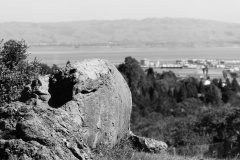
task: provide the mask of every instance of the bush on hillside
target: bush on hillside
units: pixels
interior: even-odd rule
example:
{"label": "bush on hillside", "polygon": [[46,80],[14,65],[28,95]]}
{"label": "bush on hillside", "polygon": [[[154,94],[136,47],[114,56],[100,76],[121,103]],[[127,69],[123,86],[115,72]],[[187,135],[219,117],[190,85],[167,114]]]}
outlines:
{"label": "bush on hillside", "polygon": [[17,40],[9,40],[2,45],[0,49],[0,85],[0,106],[10,102],[15,101],[19,99],[21,95],[21,93],[26,85],[30,84],[32,80],[37,79],[41,70],[41,64],[35,57],[34,61],[30,62],[26,61],[29,54],[27,51],[28,47],[24,40],[19,41]]}
{"label": "bush on hillside", "polygon": [[19,40],[10,40],[6,42],[5,42],[3,46],[2,48],[1,46],[1,51],[0,53],[2,58],[2,62],[6,67],[7,68],[11,70],[15,67],[21,62],[26,59],[28,55],[27,51],[28,47],[25,41],[23,40],[17,41]]}
{"label": "bush on hillside", "polygon": [[229,157],[234,157],[240,153],[239,148],[240,150],[240,119],[239,114],[240,116],[240,110],[239,108],[231,107],[227,106],[229,107],[214,108],[205,112],[203,112],[199,115],[199,119],[196,125],[199,129],[199,132],[214,136],[213,137],[211,143],[221,143],[222,141],[224,148],[224,153],[220,152],[218,156],[223,156],[218,158]]}

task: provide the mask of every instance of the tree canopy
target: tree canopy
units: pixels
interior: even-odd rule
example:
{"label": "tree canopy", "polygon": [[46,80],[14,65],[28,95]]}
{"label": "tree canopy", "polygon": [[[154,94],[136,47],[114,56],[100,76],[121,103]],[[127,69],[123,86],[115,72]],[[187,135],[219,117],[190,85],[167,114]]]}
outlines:
{"label": "tree canopy", "polygon": [[27,52],[28,47],[25,41],[23,40],[10,40],[6,42],[5,42],[1,48],[1,50],[0,54],[3,62],[7,68],[12,69],[16,66],[22,61],[26,59],[29,54]]}

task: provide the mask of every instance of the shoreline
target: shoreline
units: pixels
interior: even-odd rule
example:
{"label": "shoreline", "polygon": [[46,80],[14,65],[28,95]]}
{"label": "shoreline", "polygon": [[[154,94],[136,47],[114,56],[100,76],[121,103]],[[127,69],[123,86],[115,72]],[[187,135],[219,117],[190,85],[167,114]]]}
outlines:
{"label": "shoreline", "polygon": [[[64,54],[67,52],[64,51],[74,51],[83,53],[86,52],[106,52],[110,53],[111,52],[116,53],[126,51],[126,52],[133,51],[141,52],[152,51],[163,51],[167,52],[176,51],[206,51],[227,49],[232,50],[240,50],[240,46],[234,47],[196,47],[190,48],[184,47],[174,48],[170,48],[150,47],[106,47],[83,47],[75,48],[72,46],[30,46],[29,51],[29,53],[34,54],[50,54],[45,52],[47,52],[53,51],[52,52],[51,54]],[[70,53],[68,53],[68,54],[72,54]]]}

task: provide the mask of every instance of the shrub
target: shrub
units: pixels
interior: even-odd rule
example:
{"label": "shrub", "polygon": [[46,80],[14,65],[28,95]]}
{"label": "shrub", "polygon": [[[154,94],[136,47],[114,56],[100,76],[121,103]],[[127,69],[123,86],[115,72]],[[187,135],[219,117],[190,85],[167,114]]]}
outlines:
{"label": "shrub", "polygon": [[228,106],[226,107],[215,108],[202,113],[199,116],[198,124],[199,130],[203,133],[213,136],[212,141],[212,143],[221,143],[222,141],[224,148],[224,152],[218,155],[219,156],[223,156],[218,158],[227,157],[233,157],[239,154],[240,154],[239,150],[240,148],[240,132],[239,134],[240,126],[240,109],[229,106]]}
{"label": "shrub", "polygon": [[28,47],[24,40],[18,41],[14,40],[10,40],[6,42],[5,42],[1,48],[0,53],[1,57],[0,64],[0,97],[0,106],[4,105],[5,103],[9,103],[13,101],[15,101],[19,99],[21,95],[20,95],[25,85],[29,84],[32,80],[37,78],[40,70],[40,65],[39,67],[40,62],[35,58],[34,61],[29,63],[26,59],[29,54],[27,53],[27,49]]}
{"label": "shrub", "polygon": [[21,41],[15,40],[10,40],[6,42],[5,42],[0,53],[2,57],[2,61],[7,68],[11,70],[15,67],[22,61],[26,59],[28,55],[27,51],[28,47],[24,40],[19,40]]}

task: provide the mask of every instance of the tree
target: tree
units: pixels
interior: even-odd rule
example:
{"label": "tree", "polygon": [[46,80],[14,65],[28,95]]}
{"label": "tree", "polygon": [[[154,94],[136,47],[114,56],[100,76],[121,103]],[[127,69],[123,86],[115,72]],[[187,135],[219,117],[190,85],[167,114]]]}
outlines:
{"label": "tree", "polygon": [[231,77],[233,78],[237,78],[238,77],[238,73],[234,72],[230,72]]}
{"label": "tree", "polygon": [[198,98],[198,92],[197,87],[193,84],[195,83],[189,83],[191,82],[188,83],[185,85],[187,90],[187,98]]}
{"label": "tree", "polygon": [[[0,83],[0,107],[7,103],[11,103],[12,101],[16,101],[20,99],[25,99],[19,97],[23,97],[22,91],[23,91],[26,85],[31,83],[31,81],[38,78],[39,73],[41,69],[40,67],[40,63],[35,57],[34,61],[29,63],[26,59],[29,54],[27,53],[27,49],[28,47],[24,40],[19,41],[15,40],[10,40],[6,42],[5,41],[4,45],[0,49]],[[29,94],[31,94],[30,91]]]}
{"label": "tree", "polygon": [[218,86],[219,83],[217,78],[214,78],[212,81],[212,83],[216,86]]}
{"label": "tree", "polygon": [[133,103],[134,103],[139,107],[143,110],[149,106],[150,97],[150,93],[153,99],[153,95],[154,91],[152,87],[152,89],[150,89],[150,84],[145,73],[139,64],[139,62],[135,59],[131,57],[126,57],[125,59],[125,63],[119,65],[118,68],[118,69],[122,74],[128,83],[128,85],[131,91],[132,95]]}
{"label": "tree", "polygon": [[56,64],[53,64],[52,68],[52,72],[54,72],[60,69],[59,68]]}
{"label": "tree", "polygon": [[199,83],[198,88],[198,93],[204,93],[204,84],[202,83],[205,83],[201,80]]}
{"label": "tree", "polygon": [[19,40],[21,41],[15,40],[10,40],[6,42],[5,42],[0,53],[0,54],[2,57],[2,61],[5,65],[5,66],[11,70],[12,69],[16,66],[22,61],[26,59],[29,54],[27,52],[28,47],[24,40]]}
{"label": "tree", "polygon": [[147,78],[148,78],[152,81],[156,80],[155,79],[154,76],[154,72],[153,68],[150,67],[147,71]]}
{"label": "tree", "polygon": [[223,91],[223,83],[221,78],[218,83],[218,88],[222,90],[220,91]]}
{"label": "tree", "polygon": [[187,99],[187,91],[185,83],[182,83],[181,87],[180,87],[177,99],[178,102],[180,102],[186,99]]}
{"label": "tree", "polygon": [[166,80],[170,82],[171,81],[175,82],[177,79],[176,74],[175,76],[174,72],[170,71],[166,72],[168,71],[163,71],[162,74],[159,75],[159,78],[162,79]]}
{"label": "tree", "polygon": [[135,59],[131,57],[126,57],[125,59],[125,63],[119,65],[118,69],[121,73],[125,74],[128,80],[128,84],[130,88],[133,93],[137,93],[136,92],[139,88],[140,87],[139,84],[140,79],[143,78],[143,81],[146,81],[146,75],[143,70],[139,64],[139,62]]}
{"label": "tree", "polygon": [[211,85],[208,85],[204,87],[205,93],[205,99],[206,103],[210,103],[214,105],[217,105],[221,103],[222,95],[222,94],[219,88],[213,84],[209,84]]}
{"label": "tree", "polygon": [[232,83],[232,90],[236,92],[239,91],[240,87],[237,80],[235,79],[237,78],[233,78]]}
{"label": "tree", "polygon": [[52,73],[52,69],[50,68],[51,67],[46,64],[42,63],[41,64],[40,63],[41,69],[40,73],[43,75],[50,74]]}
{"label": "tree", "polygon": [[226,81],[226,85],[225,88],[230,89],[232,88],[231,84],[229,79],[227,77]]}

